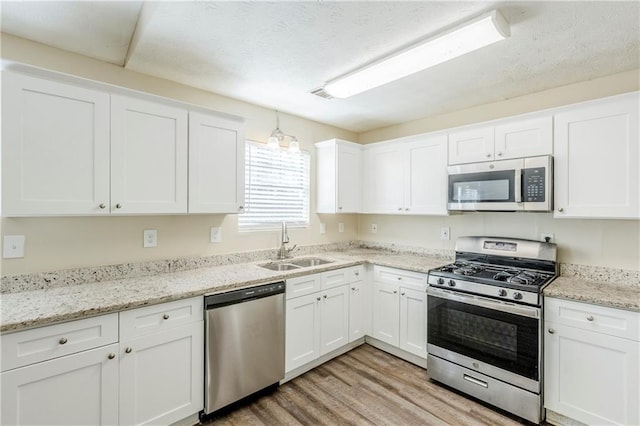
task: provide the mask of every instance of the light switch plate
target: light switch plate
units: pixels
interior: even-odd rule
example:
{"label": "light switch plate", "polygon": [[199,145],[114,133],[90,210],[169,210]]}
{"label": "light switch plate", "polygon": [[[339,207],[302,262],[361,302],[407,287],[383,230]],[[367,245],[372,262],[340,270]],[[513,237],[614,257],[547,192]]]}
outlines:
{"label": "light switch plate", "polygon": [[343,233],[344,231],[344,223],[338,223],[338,232]]}
{"label": "light switch plate", "polygon": [[220,243],[221,241],[221,228],[219,227],[211,227],[210,230],[210,242],[213,243]]}
{"label": "light switch plate", "polygon": [[442,227],[440,232],[440,236],[441,240],[450,240],[450,228],[448,227]]}
{"label": "light switch plate", "polygon": [[143,246],[144,248],[148,248],[157,247],[157,230],[144,230],[143,237]]}
{"label": "light switch plate", "polygon": [[3,258],[7,259],[12,258],[24,258],[25,243],[26,239],[24,235],[5,235],[3,242]]}
{"label": "light switch plate", "polygon": [[320,232],[321,236],[322,234],[326,234],[326,224],[324,223],[320,223]]}
{"label": "light switch plate", "polygon": [[378,229],[377,224],[371,224],[371,233],[375,234],[376,232],[377,234]]}

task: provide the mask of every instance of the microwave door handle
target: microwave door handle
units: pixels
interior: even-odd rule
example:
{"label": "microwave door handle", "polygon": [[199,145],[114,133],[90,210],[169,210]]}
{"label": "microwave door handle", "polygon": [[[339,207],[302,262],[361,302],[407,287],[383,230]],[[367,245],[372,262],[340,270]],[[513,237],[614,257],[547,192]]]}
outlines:
{"label": "microwave door handle", "polygon": [[515,202],[518,203],[522,203],[522,194],[523,190],[522,185],[522,169],[515,169],[515,180],[514,184],[515,196]]}

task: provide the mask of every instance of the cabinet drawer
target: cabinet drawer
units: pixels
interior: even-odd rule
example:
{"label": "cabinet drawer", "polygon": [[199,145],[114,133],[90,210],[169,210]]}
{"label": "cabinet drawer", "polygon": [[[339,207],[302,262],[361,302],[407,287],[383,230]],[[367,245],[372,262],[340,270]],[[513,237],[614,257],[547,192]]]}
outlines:
{"label": "cabinet drawer", "polygon": [[364,280],[365,276],[365,266],[363,265],[358,265],[350,268],[350,282],[355,282]]}
{"label": "cabinet drawer", "polygon": [[120,339],[123,340],[171,328],[176,326],[203,320],[203,297],[194,297],[194,298],[165,303],[126,311],[120,313]]}
{"label": "cabinet drawer", "polygon": [[113,343],[118,342],[118,314],[116,313],[69,322],[3,335],[1,337],[1,370],[3,371],[55,358]]}
{"label": "cabinet drawer", "polygon": [[350,268],[344,268],[340,269],[328,271],[321,274],[321,289],[325,290],[341,286],[347,284],[351,281],[351,272]]}
{"label": "cabinet drawer", "polygon": [[554,322],[592,331],[634,340],[640,342],[640,313],[611,308],[607,307],[553,298],[545,298],[545,320]]}
{"label": "cabinet drawer", "polygon": [[414,272],[392,268],[374,265],[373,271],[374,275],[373,281],[389,283],[394,283],[406,287],[415,289],[419,291],[426,291],[427,283],[427,274],[423,273]]}
{"label": "cabinet drawer", "polygon": [[289,279],[286,280],[286,299],[289,299],[313,293],[321,290],[321,274],[313,274]]}

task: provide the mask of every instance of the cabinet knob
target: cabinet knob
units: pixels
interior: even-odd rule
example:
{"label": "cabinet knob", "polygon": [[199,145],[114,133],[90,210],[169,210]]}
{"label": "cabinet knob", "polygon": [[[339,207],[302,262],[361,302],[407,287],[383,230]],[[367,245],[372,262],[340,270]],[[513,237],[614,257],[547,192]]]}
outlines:
{"label": "cabinet knob", "polygon": [[588,315],[586,319],[589,321],[594,321],[594,317],[592,315]]}
{"label": "cabinet knob", "polygon": [[66,337],[62,337],[61,339],[60,337],[59,344],[62,345],[63,345],[67,343],[68,339]]}
{"label": "cabinet knob", "polygon": [[564,210],[561,206],[559,209],[558,207],[558,212],[563,212]]}
{"label": "cabinet knob", "polygon": [[355,276],[359,276],[359,272],[355,272]]}
{"label": "cabinet knob", "polygon": [[549,328],[548,330],[549,334],[554,334],[555,332],[556,331],[552,328]]}
{"label": "cabinet knob", "polygon": [[106,204],[102,203],[99,205],[100,210],[101,209],[105,209],[106,208]]}
{"label": "cabinet knob", "polygon": [[402,280],[402,277],[397,277],[397,280]]}
{"label": "cabinet knob", "polygon": [[116,209],[120,209],[122,207],[120,203],[116,204]]}
{"label": "cabinet knob", "polygon": [[501,152],[500,152],[496,155],[501,156],[504,154]]}
{"label": "cabinet knob", "polygon": [[327,297],[327,295],[323,295],[323,298],[326,299]]}
{"label": "cabinet knob", "polygon": [[319,301],[322,299],[319,297],[317,297],[316,300]]}
{"label": "cabinet knob", "polygon": [[398,211],[402,211],[402,207],[400,207],[399,206]]}
{"label": "cabinet knob", "polygon": [[244,210],[244,206],[240,206],[239,205],[238,210]]}
{"label": "cabinet knob", "polygon": [[352,287],[352,291],[356,291],[357,290],[356,287]]}
{"label": "cabinet knob", "polygon": [[487,154],[486,155],[487,158],[491,158],[493,156],[489,153]]}
{"label": "cabinet knob", "polygon": [[164,320],[168,320],[170,318],[169,314],[164,314],[163,317]]}
{"label": "cabinet knob", "polygon": [[126,352],[127,354],[132,352],[132,348],[131,347],[127,347],[125,350],[125,354]]}
{"label": "cabinet knob", "polygon": [[113,353],[109,353],[108,355],[108,359],[112,360],[113,359],[117,356]]}
{"label": "cabinet knob", "polygon": [[398,292],[399,291],[395,290],[394,289],[393,294],[397,294]]}
{"label": "cabinet knob", "polygon": [[404,291],[402,294],[401,292],[401,296],[405,296],[405,295]]}
{"label": "cabinet knob", "polygon": [[342,210],[344,208],[340,206],[340,207],[337,208],[340,210]]}
{"label": "cabinet knob", "polygon": [[405,208],[405,211],[409,211],[409,208]]}

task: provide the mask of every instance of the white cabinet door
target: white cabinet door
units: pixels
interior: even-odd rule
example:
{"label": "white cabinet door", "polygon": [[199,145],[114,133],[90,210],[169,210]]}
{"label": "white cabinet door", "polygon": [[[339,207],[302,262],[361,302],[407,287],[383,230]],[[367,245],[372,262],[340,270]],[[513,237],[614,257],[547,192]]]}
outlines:
{"label": "white cabinet door", "polygon": [[380,340],[395,346],[399,346],[399,288],[397,285],[374,281],[373,286],[373,322],[372,327],[373,337]]}
{"label": "white cabinet door", "polygon": [[349,144],[338,144],[337,149],[337,174],[336,178],[337,186],[336,192],[337,204],[337,212],[342,213],[358,213],[361,211],[362,185],[362,151],[360,147]]}
{"label": "white cabinet door", "polygon": [[427,331],[426,327],[427,323],[426,292],[405,288],[400,288],[400,308],[399,312],[400,316],[399,325],[399,347],[404,350],[426,359],[427,353],[426,349]]}
{"label": "white cabinet door", "polygon": [[204,331],[203,320],[126,341],[120,343],[120,425],[171,424],[198,412],[203,408],[204,396],[203,390],[204,370]]}
{"label": "white cabinet door", "polygon": [[94,349],[19,368],[1,373],[0,378],[2,394],[0,421],[3,425],[118,425],[118,344],[113,344]]}
{"label": "white cabinet door", "polygon": [[287,373],[303,365],[316,359],[320,356],[320,310],[319,305],[321,298],[320,292],[286,300],[286,323],[285,368]]}
{"label": "white cabinet door", "polygon": [[[545,321],[545,407],[573,419],[589,424],[609,424],[632,425],[640,424],[640,393],[639,389],[640,365],[640,343],[635,341],[579,329],[557,323]],[[553,335],[548,331],[553,329]]]}
{"label": "white cabinet door", "polygon": [[349,285],[350,292],[349,297],[349,332],[350,336],[349,341],[351,342],[370,334],[371,324],[371,288],[363,281],[357,281]]}
{"label": "white cabinet door", "polygon": [[640,176],[638,171],[640,167],[639,100],[638,92],[586,103],[572,107],[554,116],[555,202],[554,218],[640,218]]}
{"label": "white cabinet door", "polygon": [[365,204],[364,209],[365,213],[400,213],[404,211],[404,173],[406,150],[399,144],[386,144],[366,149],[364,156],[365,178],[363,183],[365,187]]}
{"label": "white cabinet door", "polygon": [[406,142],[408,168],[405,166],[405,181],[404,212],[410,214],[447,214],[447,138],[445,134],[435,136],[423,137],[413,142]]}
{"label": "white cabinet door", "polygon": [[551,116],[535,118],[522,119],[498,125],[495,128],[495,154],[494,158],[498,160],[537,156],[542,155],[551,155],[553,148],[553,128]]}
{"label": "white cabinet door", "polygon": [[89,215],[109,214],[109,94],[7,72],[2,72],[2,173],[2,216]]}
{"label": "white cabinet door", "polygon": [[155,213],[174,214],[187,212],[187,158],[188,118],[186,110],[158,103],[112,94],[111,101],[111,212],[118,214],[142,214]]}
{"label": "white cabinet door", "polygon": [[329,289],[321,292],[322,296],[320,307],[320,316],[321,320],[320,331],[320,355],[323,355],[343,346],[349,342],[349,285],[344,285],[339,287]]}
{"label": "white cabinet door", "polygon": [[195,112],[189,112],[189,213],[238,213],[244,209],[245,174],[245,151],[244,124],[238,121],[211,115]]}
{"label": "white cabinet door", "polygon": [[489,161],[494,159],[494,126],[490,126],[464,130],[449,133],[448,138],[449,160],[450,165],[476,162]]}

